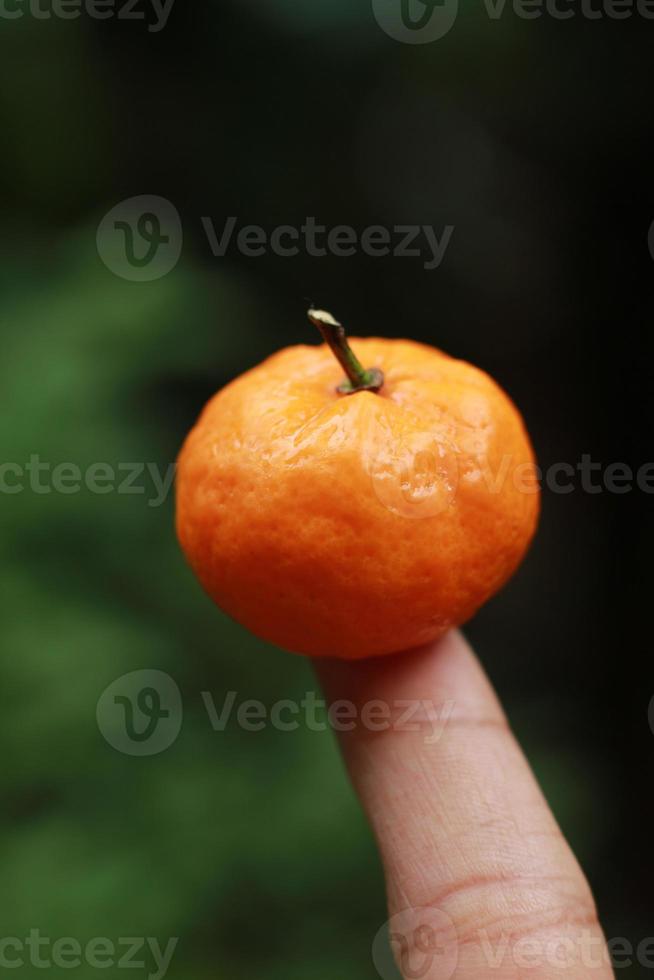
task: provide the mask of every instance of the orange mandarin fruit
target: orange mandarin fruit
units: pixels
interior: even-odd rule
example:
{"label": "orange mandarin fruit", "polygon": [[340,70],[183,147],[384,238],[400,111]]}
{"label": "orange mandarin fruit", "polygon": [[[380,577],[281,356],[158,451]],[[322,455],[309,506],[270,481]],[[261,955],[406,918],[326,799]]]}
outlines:
{"label": "orange mandarin fruit", "polygon": [[285,348],[227,385],[210,400],[185,442],[178,460],[176,524],[181,547],[206,591],[223,610],[258,636],[296,653],[353,659],[402,651],[432,641],[466,620],[507,581],[521,562],[535,530],[539,511],[539,490],[532,448],[518,409],[486,373],[431,347],[411,341],[373,338],[346,340],[343,329],[327,312],[311,310],[308,316],[323,334],[326,344]]}

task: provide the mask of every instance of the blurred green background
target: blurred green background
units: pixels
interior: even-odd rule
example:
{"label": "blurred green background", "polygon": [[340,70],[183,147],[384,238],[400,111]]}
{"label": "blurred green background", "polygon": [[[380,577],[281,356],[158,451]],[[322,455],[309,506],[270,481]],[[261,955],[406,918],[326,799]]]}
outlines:
{"label": "blurred green background", "polygon": [[[519,20],[508,10],[497,23],[467,0],[451,33],[433,45],[402,45],[380,30],[368,2],[276,0],[188,4],[177,0],[165,29],[153,34],[141,21],[0,18],[1,238],[0,286],[2,461],[76,464],[150,462],[165,472],[205,400],[214,390],[282,345],[315,340],[303,314],[309,298],[333,311],[357,333],[417,337],[481,365],[504,385],[524,411],[541,462],[621,461],[637,467],[651,456],[651,263],[646,234],[654,213],[651,173],[651,21]],[[212,730],[200,692],[273,702],[317,688],[309,663],[257,641],[211,606],[186,568],[174,538],[172,493],[161,507],[150,506],[150,484],[144,493],[2,493],[2,637],[0,728],[3,750],[0,919],[2,936],[97,937],[180,937],[167,976],[173,980],[334,980],[375,978],[369,948],[385,917],[383,884],[374,849],[329,733]],[[651,695],[649,497],[583,493],[545,494],[541,533],[522,571],[467,629],[496,684],[548,797],[594,886],[607,935],[637,942],[654,934],[651,897],[652,747],[646,709]],[[211,215],[219,228],[229,216],[270,229],[314,216],[327,226],[413,223],[456,226],[443,265],[432,272],[410,258],[212,255],[199,218]],[[151,758],[128,757],[106,743],[96,725],[97,699],[112,680],[140,668],[162,669],[175,679],[184,697],[184,727],[172,747]],[[122,200],[141,194],[162,195],[178,208],[185,233],[182,259],[167,276],[152,282],[126,281],[106,267],[96,251],[96,230],[103,215]],[[98,974],[87,965],[69,972],[84,978]],[[635,964],[620,974],[650,976]],[[27,964],[16,976],[43,975]]]}

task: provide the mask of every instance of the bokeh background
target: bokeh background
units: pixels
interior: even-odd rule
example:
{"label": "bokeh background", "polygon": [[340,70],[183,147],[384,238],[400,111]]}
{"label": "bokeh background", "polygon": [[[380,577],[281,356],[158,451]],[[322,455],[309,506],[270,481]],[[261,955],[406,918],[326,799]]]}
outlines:
{"label": "bokeh background", "polygon": [[[47,463],[153,462],[165,472],[204,401],[219,386],[282,345],[315,340],[304,315],[308,298],[332,310],[356,332],[416,337],[476,363],[498,378],[522,408],[543,466],[559,461],[641,464],[651,460],[652,262],[646,235],[653,219],[651,62],[654,23],[642,20],[520,20],[509,8],[498,22],[466,0],[449,35],[424,47],[399,43],[380,30],[367,0],[274,0],[177,3],[164,30],[152,34],[141,21],[0,19],[1,235],[0,287],[2,459],[24,465],[34,453]],[[24,937],[34,928],[51,937],[181,937],[167,975],[173,980],[334,980],[375,978],[370,943],[385,918],[383,883],[375,852],[329,733],[212,730],[200,692],[273,702],[317,688],[309,662],[265,646],[214,609],[187,570],[174,539],[172,494],[161,507],[148,506],[148,494],[40,494],[27,490],[0,498],[3,656],[0,667],[2,935]],[[654,933],[651,896],[653,748],[647,713],[654,686],[651,669],[651,497],[641,492],[587,494],[578,489],[566,496],[544,492],[541,531],[519,576],[466,629],[496,685],[554,810],[592,881],[607,934],[637,943]],[[427,272],[419,259],[356,257],[212,256],[199,218],[210,215],[219,228],[229,215],[270,229],[314,216],[325,225],[454,224],[455,232],[441,267]],[[141,667],[169,672],[183,692],[184,725],[175,745],[153,758],[131,758],[108,745],[96,725],[96,703],[108,683]],[[139,194],[161,194],[178,208],[185,231],[181,262],[154,282],[129,282],[108,269],[96,251],[97,224],[116,203]],[[649,976],[652,971],[634,964],[620,975]],[[84,965],[72,973],[89,979],[99,972]],[[27,964],[16,976],[44,974]]]}

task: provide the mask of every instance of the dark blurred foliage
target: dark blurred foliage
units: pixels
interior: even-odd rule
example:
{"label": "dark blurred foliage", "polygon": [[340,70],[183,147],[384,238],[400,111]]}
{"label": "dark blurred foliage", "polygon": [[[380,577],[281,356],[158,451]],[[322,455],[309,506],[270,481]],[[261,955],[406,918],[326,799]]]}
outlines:
{"label": "dark blurred foliage", "polygon": [[[89,463],[138,460],[169,464],[208,394],[283,344],[315,341],[304,315],[307,296],[334,311],[357,333],[416,337],[474,362],[495,376],[522,407],[542,465],[582,458],[639,465],[652,459],[651,259],[646,236],[653,218],[651,61],[654,23],[639,21],[520,21],[509,11],[496,23],[469,2],[448,37],[423,47],[398,44],[380,30],[367,3],[336,0],[187,3],[178,0],[165,31],[152,35],[140,22],[0,20],[1,234],[0,297],[3,460]],[[145,496],[19,494],[2,498],[2,881],[2,934],[181,937],[169,978],[361,979],[373,976],[369,943],[385,917],[383,887],[375,853],[329,734],[210,730],[200,691],[273,701],[316,687],[309,663],[266,646],[223,617],[204,597],[180,557],[172,529],[173,502],[149,508]],[[545,492],[541,532],[519,576],[467,628],[495,683],[554,809],[593,883],[607,933],[637,942],[654,932],[651,914],[653,736],[646,719],[652,684],[649,618],[652,498],[640,492],[590,495],[578,489],[567,496]],[[272,227],[314,216],[325,225],[454,224],[454,237],[441,268],[429,272],[411,258],[212,257],[199,222],[203,215]],[[105,744],[94,722],[97,699],[110,680],[143,666],[167,670],[182,688],[185,709],[183,734],[167,752],[146,760],[121,755]],[[137,194],[159,194],[174,202],[184,221],[184,257],[173,273],[154,283],[124,282],[102,264],[95,249],[96,224],[113,204]]]}

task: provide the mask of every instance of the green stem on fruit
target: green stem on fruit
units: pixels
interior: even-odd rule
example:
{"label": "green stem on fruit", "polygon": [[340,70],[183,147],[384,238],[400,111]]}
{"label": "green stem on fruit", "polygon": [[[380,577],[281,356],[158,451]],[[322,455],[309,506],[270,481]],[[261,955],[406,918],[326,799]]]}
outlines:
{"label": "green stem on fruit", "polygon": [[350,394],[360,391],[378,392],[384,384],[384,376],[382,371],[377,368],[365,369],[352,350],[347,340],[344,327],[328,312],[311,308],[307,311],[309,319],[320,331],[324,340],[328,345],[343,368],[348,379],[338,386],[337,391],[342,394]]}

